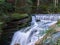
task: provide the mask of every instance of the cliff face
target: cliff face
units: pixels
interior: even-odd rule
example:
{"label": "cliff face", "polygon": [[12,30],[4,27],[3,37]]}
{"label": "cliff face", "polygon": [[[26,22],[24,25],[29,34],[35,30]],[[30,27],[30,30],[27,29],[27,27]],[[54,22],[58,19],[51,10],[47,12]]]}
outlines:
{"label": "cliff face", "polygon": [[3,31],[1,41],[1,45],[10,45],[11,40],[14,33],[20,29],[24,27],[28,26],[29,22],[30,24],[31,18],[30,16],[26,16],[26,17],[18,19],[14,19],[8,22],[7,21],[4,27],[3,26]]}

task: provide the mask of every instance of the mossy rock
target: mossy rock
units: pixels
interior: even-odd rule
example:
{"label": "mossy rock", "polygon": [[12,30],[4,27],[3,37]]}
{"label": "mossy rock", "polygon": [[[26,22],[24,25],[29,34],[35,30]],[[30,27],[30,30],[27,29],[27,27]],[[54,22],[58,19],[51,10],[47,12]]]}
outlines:
{"label": "mossy rock", "polygon": [[[2,43],[0,45],[5,45],[3,44],[8,45],[12,42],[11,41],[12,37],[14,33],[22,28],[26,27],[28,24],[29,26],[29,24],[31,20],[31,16],[27,14],[23,14],[16,13],[12,14],[12,15],[10,19],[13,19],[8,21],[10,22],[5,22],[6,25],[3,27],[3,32],[1,40]],[[7,20],[8,20],[8,19],[7,18]]]}
{"label": "mossy rock", "polygon": [[[5,30],[12,28],[19,28],[19,29],[24,27],[28,25],[29,24],[31,20],[31,16],[27,14],[25,14],[13,13],[10,18],[10,20],[7,19],[5,23],[6,24],[3,29],[7,29]],[[7,25],[7,26],[6,27],[6,25]]]}
{"label": "mossy rock", "polygon": [[57,23],[57,26],[60,26],[60,18]]}
{"label": "mossy rock", "polygon": [[21,19],[29,16],[27,15],[29,14],[25,14],[13,13],[11,17],[14,19]]}
{"label": "mossy rock", "polygon": [[58,24],[60,24],[60,18],[57,23]]}

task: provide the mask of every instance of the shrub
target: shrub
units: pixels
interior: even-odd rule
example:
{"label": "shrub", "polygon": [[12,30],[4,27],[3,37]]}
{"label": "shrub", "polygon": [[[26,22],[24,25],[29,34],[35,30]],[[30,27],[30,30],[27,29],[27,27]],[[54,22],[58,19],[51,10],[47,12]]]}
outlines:
{"label": "shrub", "polygon": [[60,45],[60,38],[59,38],[56,45]]}
{"label": "shrub", "polygon": [[3,22],[0,22],[0,34],[2,31]]}
{"label": "shrub", "polygon": [[13,11],[14,7],[11,3],[8,3],[4,1],[0,1],[0,14],[4,15],[3,14],[5,13],[6,14],[10,12],[11,14],[14,10]]}

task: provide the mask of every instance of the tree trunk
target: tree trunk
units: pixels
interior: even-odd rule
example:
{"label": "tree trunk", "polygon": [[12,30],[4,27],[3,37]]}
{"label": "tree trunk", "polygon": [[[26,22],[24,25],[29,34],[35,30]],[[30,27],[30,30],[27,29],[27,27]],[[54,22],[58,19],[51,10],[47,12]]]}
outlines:
{"label": "tree trunk", "polygon": [[58,0],[54,0],[54,6],[55,8],[58,7]]}
{"label": "tree trunk", "polygon": [[40,0],[37,0],[37,13],[39,12],[38,9],[39,11]]}

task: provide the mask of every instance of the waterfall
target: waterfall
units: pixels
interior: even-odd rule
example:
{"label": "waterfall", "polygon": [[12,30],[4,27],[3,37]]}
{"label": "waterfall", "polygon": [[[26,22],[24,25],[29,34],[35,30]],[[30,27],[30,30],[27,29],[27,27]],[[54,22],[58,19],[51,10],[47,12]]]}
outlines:
{"label": "waterfall", "polygon": [[[13,45],[17,43],[21,45],[34,45],[34,44],[38,39],[39,38],[43,38],[41,37],[45,34],[44,33],[48,28],[50,26],[55,23],[56,23],[56,21],[54,22],[49,22],[47,21],[48,22],[44,21],[39,22],[41,21],[37,22],[36,21],[36,17],[34,16],[32,16],[32,19],[31,26],[23,28],[21,30],[14,33],[11,44],[9,45]],[[47,27],[47,28],[46,29],[46,27]]]}

